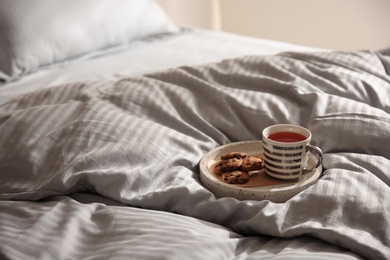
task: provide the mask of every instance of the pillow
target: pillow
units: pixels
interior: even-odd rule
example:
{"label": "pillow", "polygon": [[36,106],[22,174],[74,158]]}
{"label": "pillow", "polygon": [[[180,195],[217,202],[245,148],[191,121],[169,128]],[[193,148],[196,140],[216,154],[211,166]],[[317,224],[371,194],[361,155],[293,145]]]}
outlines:
{"label": "pillow", "polygon": [[6,81],[43,66],[73,58],[101,49],[125,43],[141,38],[163,33],[172,33],[178,31],[178,27],[168,18],[160,6],[153,0],[26,0],[0,0],[0,76]]}

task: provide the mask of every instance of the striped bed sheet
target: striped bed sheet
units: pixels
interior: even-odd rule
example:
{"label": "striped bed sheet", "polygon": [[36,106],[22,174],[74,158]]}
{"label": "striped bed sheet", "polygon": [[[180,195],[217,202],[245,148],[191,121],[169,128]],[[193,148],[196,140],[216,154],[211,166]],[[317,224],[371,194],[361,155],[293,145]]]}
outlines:
{"label": "striped bed sheet", "polygon": [[[305,53],[293,52],[269,56],[244,56],[206,65],[177,67],[159,72],[124,78],[114,82],[105,80],[70,83],[15,96],[0,106],[0,256],[5,259],[284,259],[390,259],[390,75],[390,48],[379,51],[332,52]],[[311,130],[314,141],[324,152],[323,175],[317,182],[284,203],[276,203],[266,200],[239,200],[229,197],[217,198],[201,184],[199,177],[199,162],[203,155],[218,146],[238,141],[261,139],[261,130],[275,123],[291,123],[304,126]]]}

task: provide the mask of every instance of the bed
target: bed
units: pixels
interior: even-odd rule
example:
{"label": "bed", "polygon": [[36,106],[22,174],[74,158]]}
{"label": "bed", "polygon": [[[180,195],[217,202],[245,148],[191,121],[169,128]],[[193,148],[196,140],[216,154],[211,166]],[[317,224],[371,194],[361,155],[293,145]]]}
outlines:
{"label": "bed", "polygon": [[[130,1],[17,1],[0,1],[0,81],[0,259],[390,259],[390,49],[351,51],[332,51],[178,25],[172,22],[154,0]],[[267,125],[289,123],[304,126],[313,133],[313,142],[323,150],[324,156],[320,179],[284,202],[275,202],[268,198],[240,199],[228,196],[217,197],[203,185],[200,179],[199,163],[208,152],[220,146],[245,141],[261,141],[261,132]]]}

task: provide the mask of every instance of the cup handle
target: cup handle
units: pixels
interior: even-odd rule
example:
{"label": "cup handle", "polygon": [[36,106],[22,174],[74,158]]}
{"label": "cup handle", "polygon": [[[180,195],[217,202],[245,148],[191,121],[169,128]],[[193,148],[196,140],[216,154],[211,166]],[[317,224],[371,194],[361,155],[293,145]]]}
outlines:
{"label": "cup handle", "polygon": [[315,155],[317,158],[317,162],[314,166],[309,169],[305,168],[302,170],[302,174],[306,174],[312,172],[313,170],[314,169],[321,165],[323,160],[323,154],[322,150],[318,147],[313,145],[308,144],[306,147],[306,151],[311,153]]}

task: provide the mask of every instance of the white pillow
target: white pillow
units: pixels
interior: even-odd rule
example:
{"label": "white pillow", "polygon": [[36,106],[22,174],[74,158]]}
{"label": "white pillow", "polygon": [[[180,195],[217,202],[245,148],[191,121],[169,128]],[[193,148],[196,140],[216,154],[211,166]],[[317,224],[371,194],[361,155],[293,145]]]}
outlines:
{"label": "white pillow", "polygon": [[15,0],[0,0],[0,77],[4,80],[9,80],[22,74],[36,69],[42,66],[77,57],[101,49],[128,42],[137,39],[163,33],[172,33],[178,31],[178,27],[169,19],[159,5],[153,0]]}

